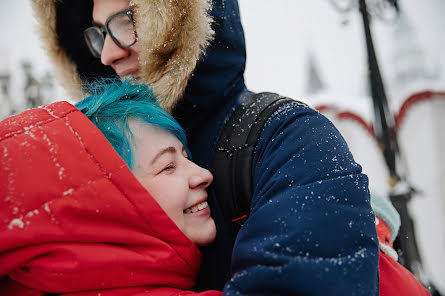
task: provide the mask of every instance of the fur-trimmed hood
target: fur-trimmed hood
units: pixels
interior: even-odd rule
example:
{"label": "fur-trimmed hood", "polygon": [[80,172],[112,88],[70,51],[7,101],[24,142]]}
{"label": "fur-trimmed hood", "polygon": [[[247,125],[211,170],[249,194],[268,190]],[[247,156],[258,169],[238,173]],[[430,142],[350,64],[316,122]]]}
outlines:
{"label": "fur-trimmed hood", "polygon": [[[142,50],[139,56],[141,72],[140,77],[142,82],[152,87],[155,94],[159,97],[160,105],[169,112],[182,97],[188,81],[199,59],[212,39],[211,18],[208,13],[211,6],[208,0],[132,0],[131,4],[134,8],[134,17],[136,29]],[[38,32],[45,48],[54,66],[55,76],[74,101],[78,101],[86,95],[81,85],[90,79],[100,76],[110,76],[115,75],[111,67],[103,66],[99,60],[91,56],[83,37],[83,31],[92,24],[92,15],[93,1],[65,0],[32,0],[33,10],[39,25]]]}

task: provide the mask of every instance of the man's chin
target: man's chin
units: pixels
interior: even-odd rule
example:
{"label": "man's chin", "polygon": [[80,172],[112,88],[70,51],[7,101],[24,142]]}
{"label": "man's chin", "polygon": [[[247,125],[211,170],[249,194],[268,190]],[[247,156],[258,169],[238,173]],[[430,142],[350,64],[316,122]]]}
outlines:
{"label": "man's chin", "polygon": [[127,80],[131,82],[133,84],[141,84],[141,82],[138,76],[130,75],[126,75],[128,76],[120,76],[120,78],[122,81]]}

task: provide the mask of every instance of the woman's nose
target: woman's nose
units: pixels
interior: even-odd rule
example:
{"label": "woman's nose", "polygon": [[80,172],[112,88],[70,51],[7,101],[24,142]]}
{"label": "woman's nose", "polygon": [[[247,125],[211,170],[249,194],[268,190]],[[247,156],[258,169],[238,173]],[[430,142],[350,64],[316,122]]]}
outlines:
{"label": "woman's nose", "polygon": [[195,164],[193,164],[196,168],[195,167],[195,172],[191,178],[190,179],[190,186],[193,188],[199,187],[206,188],[210,185],[213,180],[213,176],[210,171],[199,166]]}
{"label": "woman's nose", "polygon": [[106,35],[103,48],[101,55],[101,61],[103,65],[109,66],[113,65],[116,61],[120,60],[128,56],[129,55],[128,50],[129,49],[123,49],[117,46],[110,36]]}

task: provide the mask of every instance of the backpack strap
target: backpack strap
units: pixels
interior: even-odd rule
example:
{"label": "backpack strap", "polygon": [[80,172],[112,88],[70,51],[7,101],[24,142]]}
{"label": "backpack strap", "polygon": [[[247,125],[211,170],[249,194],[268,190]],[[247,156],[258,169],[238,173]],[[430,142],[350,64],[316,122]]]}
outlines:
{"label": "backpack strap", "polygon": [[234,112],[226,124],[219,138],[216,148],[212,171],[214,176],[213,184],[218,202],[226,221],[230,226],[234,239],[245,220],[250,213],[250,206],[253,193],[252,176],[252,163],[254,151],[259,137],[265,124],[271,115],[282,105],[289,102],[295,102],[295,100],[283,97],[274,93],[260,93],[247,96]]}

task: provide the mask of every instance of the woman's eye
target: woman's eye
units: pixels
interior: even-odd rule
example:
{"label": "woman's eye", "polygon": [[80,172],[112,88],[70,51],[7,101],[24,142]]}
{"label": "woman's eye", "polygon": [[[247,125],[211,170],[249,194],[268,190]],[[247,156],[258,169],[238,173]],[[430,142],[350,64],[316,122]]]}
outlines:
{"label": "woman's eye", "polygon": [[171,163],[165,167],[160,171],[162,172],[168,172],[176,168],[176,165],[173,163]]}

